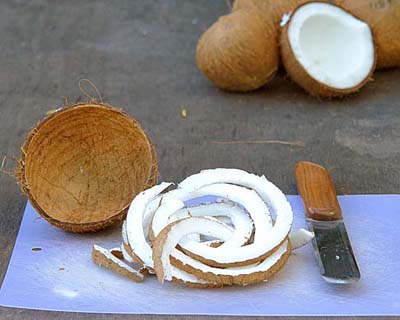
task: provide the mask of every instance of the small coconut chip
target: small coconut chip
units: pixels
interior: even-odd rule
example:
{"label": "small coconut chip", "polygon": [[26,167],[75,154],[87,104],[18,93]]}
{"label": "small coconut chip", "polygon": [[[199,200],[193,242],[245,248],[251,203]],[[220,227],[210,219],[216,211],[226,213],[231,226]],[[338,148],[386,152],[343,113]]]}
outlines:
{"label": "small coconut chip", "polygon": [[341,8],[331,4],[318,2],[311,2],[298,7],[293,13],[281,34],[281,47],[283,63],[290,77],[312,95],[323,97],[341,97],[357,91],[370,80],[376,64],[376,54],[372,31],[368,24]]}
{"label": "small coconut chip", "polygon": [[299,230],[289,236],[289,239],[293,250],[300,248],[309,243],[314,237],[314,233],[311,232],[304,229],[299,229]]}
{"label": "small coconut chip", "polygon": [[120,254],[115,255],[115,249],[113,253],[97,245],[93,245],[92,252],[92,260],[98,265],[104,267],[113,271],[119,274],[127,277],[136,282],[143,282],[144,278],[143,274],[138,271],[134,269],[116,256]]}
{"label": "small coconut chip", "polygon": [[[122,250],[115,250],[115,255],[131,263],[137,263],[150,274],[155,273],[160,282],[171,281],[201,288],[218,287],[229,285],[247,285],[267,280],[277,272],[285,263],[290,255],[292,248],[297,248],[309,242],[314,235],[302,229],[293,235],[289,235],[293,220],[292,209],[284,194],[273,184],[265,178],[236,169],[211,169],[190,176],[180,183],[176,189],[170,190],[172,183],[162,183],[140,193],[133,201],[129,209],[127,218],[122,227]],[[200,202],[203,196],[213,196],[217,199],[212,202]],[[196,200],[194,205],[188,205],[189,200]]]}

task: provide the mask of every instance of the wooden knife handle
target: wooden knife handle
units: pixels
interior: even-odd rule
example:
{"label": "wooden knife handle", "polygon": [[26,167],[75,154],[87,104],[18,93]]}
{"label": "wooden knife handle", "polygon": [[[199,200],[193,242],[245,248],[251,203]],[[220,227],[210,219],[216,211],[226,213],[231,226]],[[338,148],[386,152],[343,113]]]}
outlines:
{"label": "wooden knife handle", "polygon": [[326,221],[338,220],[342,219],[342,214],[333,182],[327,170],[323,167],[311,162],[302,161],[297,163],[295,173],[298,191],[302,198],[307,217],[315,220]]}

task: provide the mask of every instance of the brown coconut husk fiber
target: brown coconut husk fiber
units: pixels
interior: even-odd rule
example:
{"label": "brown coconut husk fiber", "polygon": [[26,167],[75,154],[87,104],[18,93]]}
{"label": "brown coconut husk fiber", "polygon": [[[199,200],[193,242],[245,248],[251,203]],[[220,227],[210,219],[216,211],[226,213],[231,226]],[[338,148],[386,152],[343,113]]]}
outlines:
{"label": "brown coconut husk fiber", "polygon": [[135,195],[156,183],[158,172],[156,152],[146,134],[137,121],[121,111],[103,103],[89,102],[70,106],[54,112],[35,126],[28,135],[22,147],[17,169],[18,179],[22,189],[35,209],[51,224],[70,232],[93,232],[121,222],[125,217],[128,208]]}

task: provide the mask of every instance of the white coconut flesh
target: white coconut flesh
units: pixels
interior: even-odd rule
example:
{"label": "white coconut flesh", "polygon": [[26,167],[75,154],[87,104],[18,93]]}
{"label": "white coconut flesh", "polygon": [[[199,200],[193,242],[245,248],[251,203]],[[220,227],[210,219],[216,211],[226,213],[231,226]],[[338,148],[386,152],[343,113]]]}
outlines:
{"label": "white coconut flesh", "polygon": [[[224,242],[218,247],[223,249],[227,247],[237,247],[246,244],[249,240],[253,232],[253,223],[250,217],[244,209],[231,202],[217,202],[215,203],[207,203],[181,209],[175,212],[170,212],[170,215],[162,214],[161,210],[158,210],[154,216],[152,226],[154,235],[159,234],[164,227],[175,221],[191,217],[199,217],[203,216],[212,217],[223,217],[229,217],[232,224],[232,232],[229,238],[224,240]],[[186,250],[199,252],[203,246],[209,246],[217,241],[196,242],[189,238],[183,238],[179,244]],[[226,225],[226,221],[222,223]]]}
{"label": "white coconut flesh", "polygon": [[[281,191],[264,177],[260,177],[238,169],[215,169],[203,171],[184,180],[177,189],[161,195],[172,183],[162,183],[139,194],[132,203],[122,230],[123,246],[122,250],[123,256],[131,257],[133,261],[141,260],[144,267],[154,272],[155,259],[165,265],[167,279],[205,287],[223,284],[246,284],[261,281],[267,278],[281,266],[280,260],[285,262],[291,251],[288,236],[292,224],[293,214],[290,205]],[[148,238],[146,231],[150,224],[154,237],[168,231],[166,240],[157,246],[163,251],[157,251]],[[214,203],[205,203],[189,207],[184,206],[186,201],[210,195],[223,199]],[[310,241],[310,233],[299,233],[289,239],[299,246]],[[178,243],[188,250],[187,254],[175,248]],[[215,239],[201,242],[200,236]],[[175,265],[169,265],[169,258],[171,258]],[[276,216],[274,224],[271,212]],[[252,243],[248,241],[252,235]],[[194,252],[194,256],[186,255]],[[221,280],[218,276],[225,277]]]}
{"label": "white coconut flesh", "polygon": [[153,200],[163,191],[173,184],[164,182],[138,194],[132,202],[127,214],[126,225],[126,233],[128,242],[134,254],[138,256],[143,262],[144,266],[153,268],[152,250],[146,239],[143,228],[143,223],[144,213],[149,203]]}
{"label": "white coconut flesh", "polygon": [[[152,257],[152,249],[146,238],[143,227],[143,221],[146,212],[151,211],[146,208],[153,201],[160,196],[158,195],[173,184],[164,182],[162,183],[142,192],[134,198],[128,211],[126,222],[123,224],[122,233],[122,237],[125,244],[129,245],[133,253],[143,262],[143,266],[148,267],[151,274],[154,267],[154,263]],[[194,276],[174,267],[172,269],[173,277],[179,281],[186,283],[201,284],[210,284],[210,282],[199,279]],[[229,228],[230,236],[233,231]]]}
{"label": "white coconut flesh", "polygon": [[368,24],[356,18],[341,8],[325,3],[309,3],[298,8],[290,19],[288,30],[288,39],[295,58],[312,78],[325,85],[337,89],[347,89],[356,87],[369,76],[375,62],[375,52],[372,32]]}
{"label": "white coconut flesh", "polygon": [[211,185],[203,187],[195,191],[204,195],[211,195],[225,198],[241,205],[246,209],[254,223],[254,242],[245,246],[233,248],[235,250],[225,250],[220,247],[215,248],[211,247],[201,246],[200,251],[194,250],[189,250],[193,253],[199,255],[210,262],[220,266],[229,266],[236,265],[240,263],[248,264],[253,262],[253,260],[261,259],[265,255],[283,242],[289,232],[290,228],[280,228],[273,227],[269,210],[267,206],[255,191],[242,187],[234,185],[221,183]]}
{"label": "white coconut flesh", "polygon": [[294,233],[289,236],[289,239],[293,250],[295,250],[305,245],[311,241],[314,237],[314,233],[311,232],[304,229],[299,229]]}
{"label": "white coconut flesh", "polygon": [[[157,275],[158,278],[161,282],[172,279],[172,266],[170,263],[170,256],[173,256],[185,265],[197,270],[209,277],[211,273],[218,281],[218,276],[228,276],[233,278],[245,275],[250,276],[258,272],[265,272],[271,269],[275,264],[279,262],[282,257],[288,249],[288,241],[285,241],[281,247],[267,258],[260,263],[247,266],[226,268],[217,268],[206,265],[186,255],[175,248],[180,239],[191,233],[203,233],[206,229],[208,234],[217,236],[220,231],[221,223],[217,221],[199,217],[194,217],[179,221],[169,229],[166,239],[159,243],[156,241],[155,245],[161,245],[162,255],[154,257]],[[157,269],[157,266],[161,266],[162,270]],[[236,283],[233,279],[232,283]]]}
{"label": "white coconut flesh", "polygon": [[[205,248],[202,253],[203,258],[214,261],[221,265],[225,264],[230,265],[240,262],[253,261],[258,258],[262,259],[267,254],[281,245],[288,235],[293,221],[293,215],[291,207],[283,193],[273,184],[264,177],[260,177],[237,169],[214,169],[202,171],[198,174],[192,175],[179,184],[179,187],[187,191],[222,197],[240,204],[247,210],[254,223],[254,243],[237,248],[232,252],[220,250],[217,248]],[[276,215],[276,220],[273,225],[271,215],[266,203],[273,210]]]}

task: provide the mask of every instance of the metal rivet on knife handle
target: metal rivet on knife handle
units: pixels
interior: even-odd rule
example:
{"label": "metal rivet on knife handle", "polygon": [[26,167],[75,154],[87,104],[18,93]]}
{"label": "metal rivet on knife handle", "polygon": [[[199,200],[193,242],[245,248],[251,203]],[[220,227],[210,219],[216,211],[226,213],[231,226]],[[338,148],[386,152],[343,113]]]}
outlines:
{"label": "metal rivet on knife handle", "polygon": [[301,161],[296,166],[295,172],[298,190],[303,200],[307,217],[315,220],[324,221],[342,220],[342,213],[337,198],[335,189],[331,177],[326,169],[318,165],[311,162]]}

